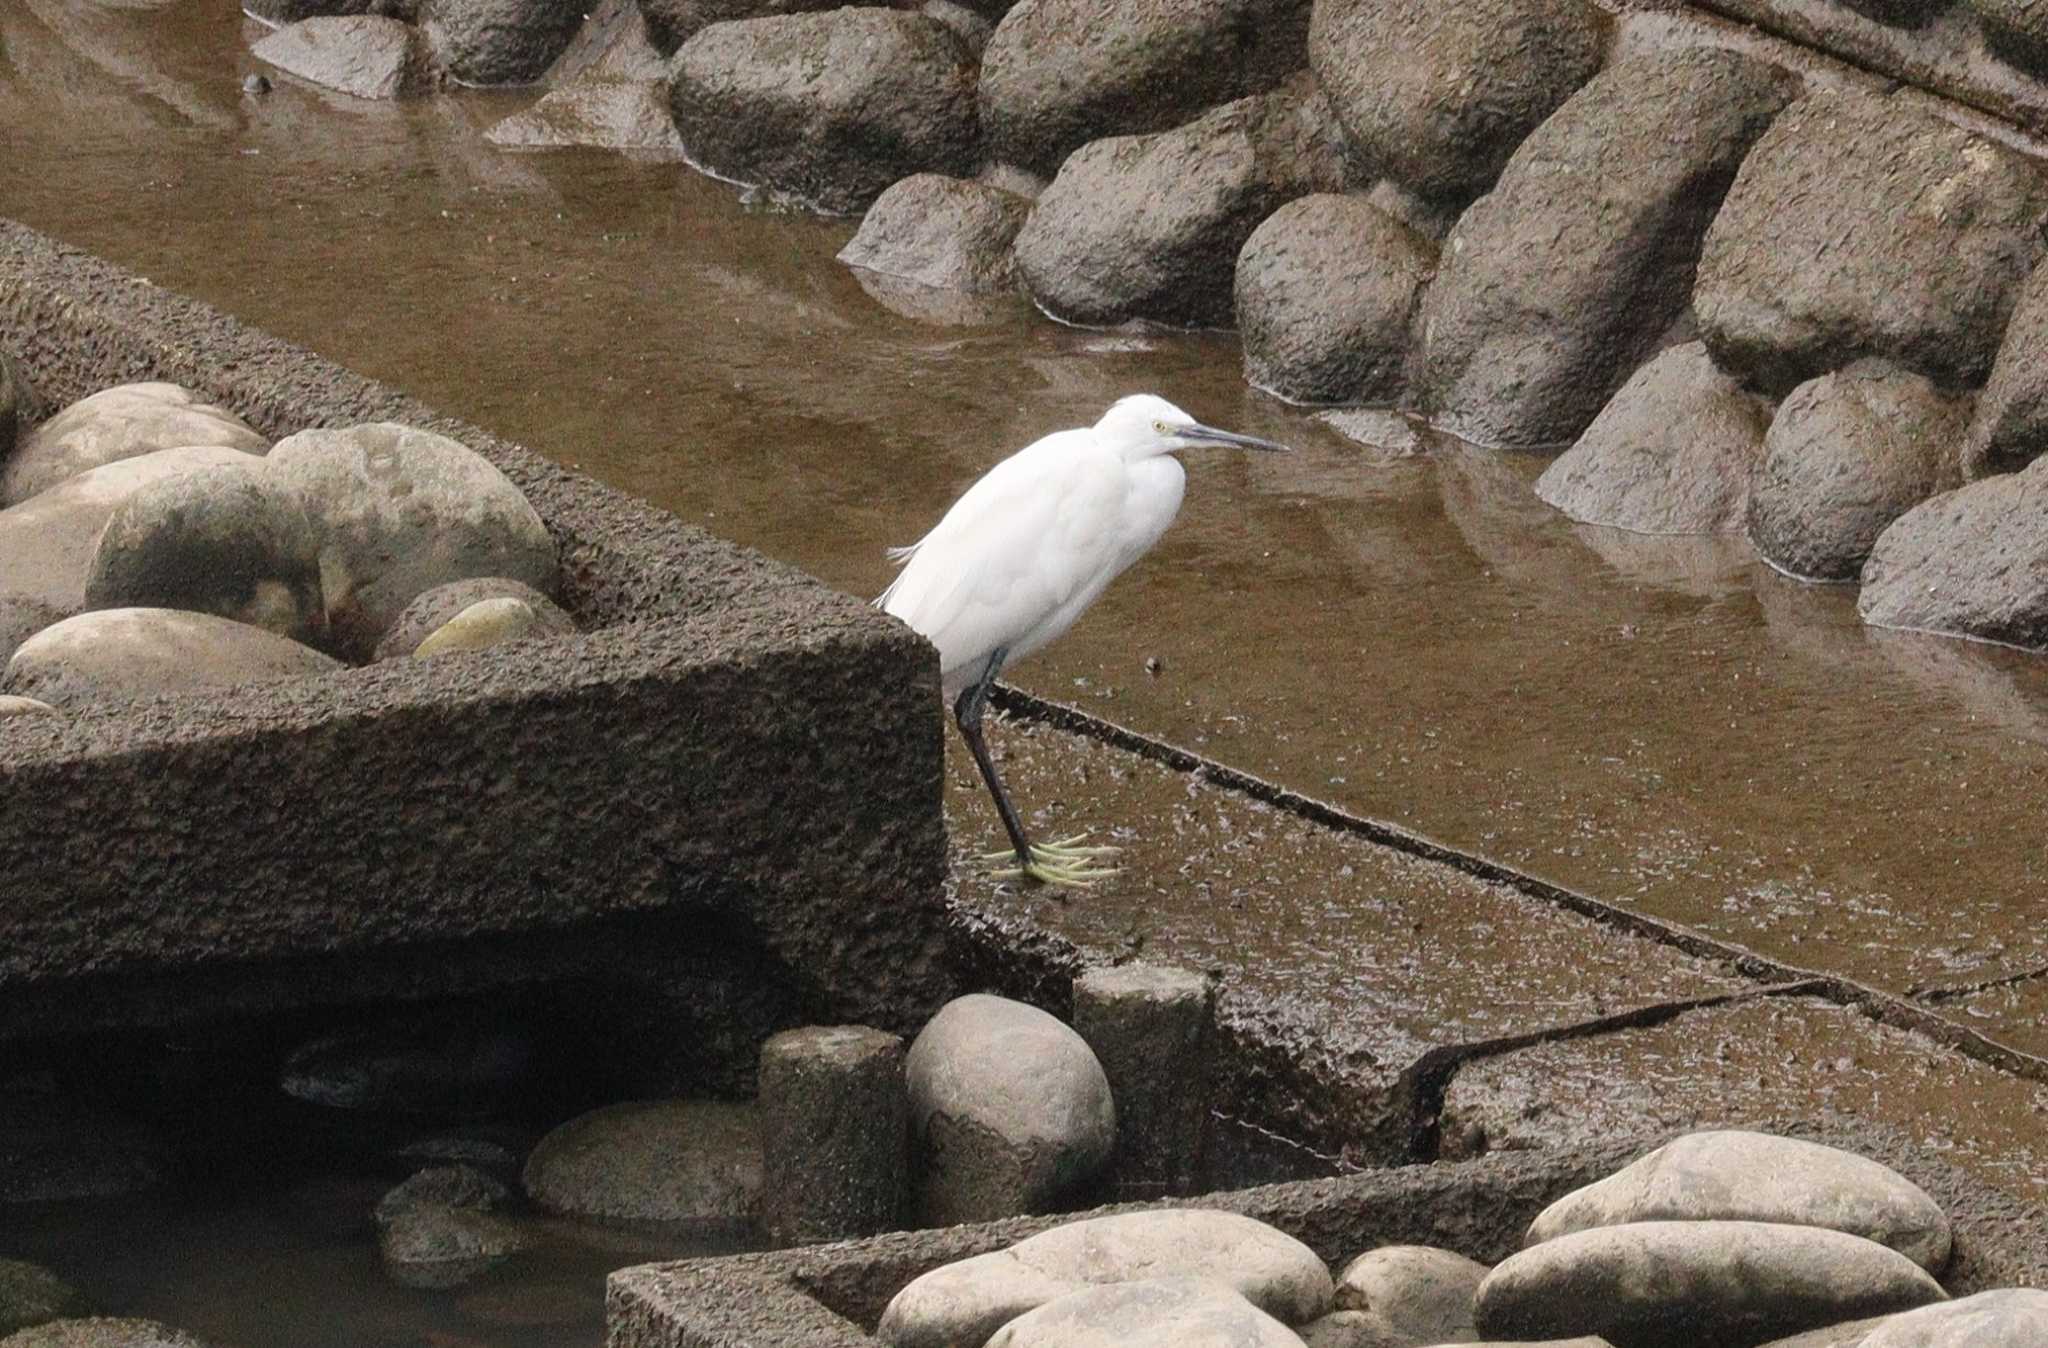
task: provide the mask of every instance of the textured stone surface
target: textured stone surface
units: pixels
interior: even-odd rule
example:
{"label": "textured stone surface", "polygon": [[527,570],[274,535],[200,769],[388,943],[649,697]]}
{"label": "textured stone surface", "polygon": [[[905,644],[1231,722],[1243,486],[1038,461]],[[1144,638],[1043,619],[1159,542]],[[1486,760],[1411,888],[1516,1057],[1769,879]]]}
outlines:
{"label": "textured stone surface", "polygon": [[52,1320],[82,1315],[85,1310],[85,1298],[77,1289],[43,1266],[18,1259],[0,1258],[0,1337]]}
{"label": "textured stone surface", "polygon": [[1134,962],[1091,970],[1074,980],[1073,1025],[1103,1066],[1117,1114],[1116,1168],[1119,1186],[1125,1193],[1150,1184],[1172,1192],[1190,1192],[1200,1171],[1215,1068],[1215,985],[1207,976],[1188,970]]}
{"label": "textured stone surface", "polygon": [[2048,649],[2048,513],[2041,505],[2048,497],[2048,456],[2020,472],[1993,476],[1932,497],[1895,519],[1879,537],[1864,565],[1858,607],[1863,620],[1874,625],[1973,637],[2034,649]]}
{"label": "textured stone surface", "polygon": [[419,22],[436,57],[454,79],[470,85],[524,84],[538,79],[569,44],[584,17],[583,0],[418,0]]}
{"label": "textured stone surface", "polygon": [[447,583],[422,592],[405,607],[380,639],[373,656],[380,661],[414,654],[422,642],[467,609],[483,601],[507,597],[521,602],[534,616],[534,634],[552,636],[574,634],[578,629],[574,619],[552,600],[526,583],[506,577],[483,577]]}
{"label": "textured stone surface", "polygon": [[1962,457],[1965,476],[1973,478],[2020,470],[2048,449],[2048,363],[2041,359],[2042,350],[2048,349],[2048,266],[2037,265],[2021,288],[1964,441]]}
{"label": "textured stone surface", "polygon": [[1719,364],[1757,386],[1778,392],[1864,356],[1880,354],[1947,384],[1970,384],[1985,377],[2024,278],[2048,248],[2048,180],[2030,160],[1913,107],[1857,93],[1811,92],[1784,111],[1745,162],[1706,238],[1694,300],[1701,332]]}
{"label": "textured stone surface", "polygon": [[783,15],[715,24],[684,43],[671,66],[670,107],[690,160],[722,177],[774,188],[828,213],[861,211],[901,177],[925,171],[964,176],[973,173],[979,145],[974,108],[975,64],[949,27],[921,14],[855,6],[818,14]]}
{"label": "textured stone surface", "polygon": [[399,20],[371,14],[310,18],[294,23],[260,39],[252,48],[254,56],[298,78],[363,99],[388,99],[424,92],[432,85],[432,71],[425,41],[418,28]]}
{"label": "textured stone surface", "polygon": [[1979,17],[1990,50],[2038,78],[2048,72],[2048,10],[2037,0],[1969,0],[1969,8]]}
{"label": "textured stone surface", "polygon": [[1795,91],[1790,75],[1753,59],[1720,49],[1682,48],[1629,57],[1600,74],[1521,144],[1492,191],[1462,216],[1444,244],[1442,267],[1423,298],[1418,327],[1423,365],[1419,398],[1441,425],[1482,444],[1529,446],[1567,443],[1578,436],[1684,311],[1702,236],[1745,154]]}
{"label": "textured stone surface", "polygon": [[1345,1326],[1355,1342],[1417,1345],[1477,1341],[1478,1335],[1473,1316],[1474,1297],[1489,1267],[1449,1250],[1416,1245],[1390,1245],[1362,1253],[1343,1268],[1335,1287],[1335,1306],[1362,1318]]}
{"label": "textured stone surface", "polygon": [[[71,614],[34,597],[0,589],[0,670],[4,670],[5,664],[20,644],[38,631]],[[7,554],[0,550],[0,557]]]}
{"label": "textured stone surface", "polygon": [[930,287],[979,293],[1011,290],[1017,282],[1011,246],[1032,204],[1025,198],[986,184],[934,174],[916,174],[894,183],[869,208],[857,233],[837,255],[840,262]]}
{"label": "textured stone surface", "polygon": [[1779,569],[1802,579],[1854,580],[1880,534],[1893,520],[1931,495],[1961,485],[1960,446],[1969,417],[1970,401],[1947,396],[1928,379],[1880,360],[1865,360],[1797,387],[1778,408],[1753,477],[1747,509],[1747,532],[1758,553]]}
{"label": "textured stone surface", "polygon": [[422,640],[412,653],[415,658],[430,658],[457,653],[478,651],[539,633],[542,620],[537,612],[522,599],[510,596],[480,600],[468,606]]}
{"label": "textured stone surface", "polygon": [[2048,1292],[2035,1288],[2006,1288],[1983,1292],[1941,1305],[1920,1308],[1889,1318],[1861,1341],[1861,1348],[2033,1348],[2048,1341]]}
{"label": "textured stone surface", "polygon": [[1246,378],[1253,385],[1296,403],[1396,403],[1404,392],[1411,316],[1437,262],[1436,244],[1365,200],[1351,195],[1316,194],[1290,202],[1268,217],[1248,239],[1236,263],[1234,309],[1243,344]]}
{"label": "textured stone surface", "polygon": [[39,403],[18,363],[6,351],[0,351],[0,464],[5,464],[13,451],[18,435],[25,433],[41,415]]}
{"label": "textured stone surface", "polygon": [[1283,1323],[1254,1306],[1225,1284],[1205,1279],[1156,1278],[1077,1290],[1032,1310],[1003,1326],[987,1340],[986,1348],[1300,1348],[1301,1340]]}
{"label": "textured stone surface", "polygon": [[208,404],[187,389],[163,381],[111,386],[62,408],[19,441],[12,456],[0,468],[0,506],[11,506],[88,469],[157,450],[190,446],[218,446],[262,454],[270,443],[230,411]]}
{"label": "textured stone surface", "polygon": [[683,149],[669,110],[666,85],[662,80],[613,77],[592,72],[548,93],[530,107],[492,126],[485,134],[490,143],[510,148],[537,149],[579,146],[630,151],[651,157],[681,158]]}
{"label": "textured stone surface", "polygon": [[1428,0],[1323,0],[1315,6],[1308,46],[1310,64],[1335,105],[1338,117],[1366,160],[1422,196],[1462,204],[1487,190],[1522,140],[1600,68],[1607,22],[1597,9],[1578,0],[1487,0],[1447,6]]}
{"label": "textured stone surface", "polygon": [[17,648],[0,680],[0,691],[33,697],[65,710],[104,700],[123,700],[261,682],[310,678],[342,669],[340,663],[316,650],[266,630],[225,618],[162,608],[130,607],[84,612],[40,631]]}
{"label": "textured stone surface", "polygon": [[210,1348],[206,1342],[189,1333],[157,1321],[137,1318],[87,1317],[54,1320],[10,1335],[0,1341],[7,1348]]}
{"label": "textured stone surface", "polygon": [[658,52],[667,56],[703,28],[719,22],[835,9],[839,7],[837,0],[638,0],[650,36]]}
{"label": "textured stone surface", "polygon": [[773,1035],[761,1049],[759,1088],[764,1180],[759,1219],[764,1231],[779,1244],[798,1244],[892,1230],[901,1220],[907,1193],[908,1105],[904,1082],[905,1045],[901,1037],[867,1026],[806,1027]]}
{"label": "textured stone surface", "polygon": [[504,1183],[469,1165],[436,1166],[417,1172],[383,1195],[372,1214],[378,1231],[380,1257],[388,1274],[401,1285],[429,1289],[447,1289],[475,1279],[525,1249],[530,1243],[522,1230],[497,1214],[511,1196]]}
{"label": "textured stone surface", "polygon": [[1108,325],[1138,317],[1181,326],[1227,326],[1231,323],[1236,260],[1258,223],[1294,197],[1341,188],[1344,172],[1322,99],[1292,90],[1241,100],[1168,132],[1097,140],[1071,155],[1036,204],[1016,241],[1017,265],[1033,298],[1052,315],[1072,323]]}
{"label": "textured stone surface", "polygon": [[0,694],[0,718],[17,716],[43,714],[54,714],[57,710],[49,704],[36,699],[10,694]]}
{"label": "textured stone surface", "polygon": [[980,114],[992,157],[1046,176],[1056,173],[1068,154],[1090,140],[1164,130],[1192,119],[1208,108],[1268,90],[1305,65],[1310,6],[1307,0],[1024,0],[1006,13],[983,51],[979,93]]}
{"label": "textured stone surface", "polygon": [[540,1142],[526,1162],[523,1180],[528,1196],[547,1210],[586,1217],[724,1227],[742,1224],[750,1218],[762,1181],[760,1141],[754,1107],[706,1101],[676,1100],[615,1105],[564,1122]]}

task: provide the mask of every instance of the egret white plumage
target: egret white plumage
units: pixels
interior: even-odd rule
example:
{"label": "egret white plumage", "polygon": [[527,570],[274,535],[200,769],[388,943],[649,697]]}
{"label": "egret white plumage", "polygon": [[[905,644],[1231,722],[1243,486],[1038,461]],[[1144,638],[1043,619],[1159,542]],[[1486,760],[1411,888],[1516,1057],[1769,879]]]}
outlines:
{"label": "egret white plumage", "polygon": [[1208,427],[1162,398],[1147,394],[1122,397],[1092,426],[1051,433],[994,466],[971,486],[922,540],[888,553],[903,569],[875,603],[930,640],[940,653],[943,694],[994,800],[1018,862],[1014,874],[1045,882],[1082,886],[1113,873],[1108,861],[1118,848],[1081,845],[1083,835],[1043,845],[1030,842],[989,757],[981,727],[983,709],[999,672],[1062,635],[1115,578],[1151,549],[1179,513],[1186,477],[1173,452],[1208,445],[1284,451],[1276,442]]}

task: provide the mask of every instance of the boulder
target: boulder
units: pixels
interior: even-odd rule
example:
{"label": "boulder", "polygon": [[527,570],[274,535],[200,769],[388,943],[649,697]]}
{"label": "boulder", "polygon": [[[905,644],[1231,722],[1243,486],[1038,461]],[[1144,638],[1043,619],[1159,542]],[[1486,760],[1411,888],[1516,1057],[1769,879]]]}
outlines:
{"label": "boulder", "polygon": [[372,1218],[379,1229],[387,1229],[399,1222],[407,1213],[423,1207],[450,1207],[482,1212],[497,1210],[510,1201],[511,1193],[505,1184],[488,1174],[468,1164],[448,1164],[429,1167],[418,1171],[385,1193],[376,1206]]}
{"label": "boulder", "polygon": [[686,41],[704,28],[716,23],[787,14],[824,11],[839,8],[839,0],[638,0],[650,38],[658,52],[665,56],[671,55]]}
{"label": "boulder", "polygon": [[301,498],[278,488],[261,469],[263,461],[251,458],[244,464],[224,464],[152,478],[127,496],[108,517],[86,572],[83,604],[90,609],[145,607],[211,613],[317,646],[325,636],[318,539]]}
{"label": "boulder", "polygon": [[1049,1210],[1083,1192],[1109,1163],[1116,1136],[1116,1115],[1103,1069],[1085,1042],[1069,1027],[1034,1006],[977,993],[947,1002],[916,1037],[905,1060],[915,1154],[922,1163],[920,1206],[927,1225],[946,1225]]}
{"label": "boulder", "polygon": [[2048,519],[2039,504],[2048,490],[2048,455],[2021,472],[1995,476],[1931,498],[1903,514],[1882,532],[1864,565],[1858,608],[1864,621],[1873,625],[1969,637],[2048,651]]}
{"label": "boulder", "polygon": [[1259,225],[1244,245],[1235,265],[1234,304],[1248,383],[1289,401],[1303,404],[1392,403],[1403,397],[1410,322],[1420,296],[1437,265],[1437,245],[1367,201],[1355,196],[1319,193],[1288,202]]}
{"label": "boulder", "polygon": [[543,624],[540,615],[521,598],[500,597],[481,600],[469,606],[431,633],[411,652],[415,658],[429,658],[454,653],[477,651],[535,634]]}
{"label": "boulder", "polygon": [[78,1290],[41,1265],[11,1258],[0,1258],[0,1337],[56,1319],[81,1315],[85,1309],[85,1298]]}
{"label": "boulder", "polygon": [[2048,448],[2048,364],[2039,359],[2041,350],[2048,349],[2048,264],[2037,265],[2021,288],[1963,444],[1963,471],[1971,479],[2021,469]]}
{"label": "boulder", "polygon": [[[549,69],[544,79],[556,91],[589,77],[615,81],[649,81],[666,85],[667,58],[656,48],[638,0],[595,0],[572,40]],[[662,112],[666,121],[665,99]]]}
{"label": "boulder", "polygon": [[627,151],[663,158],[681,158],[683,148],[670,114],[666,81],[615,77],[590,72],[548,93],[533,105],[493,125],[485,134],[489,142],[506,148],[537,149],[580,146]]}
{"label": "boulder", "polygon": [[1333,1288],[1328,1270],[1310,1248],[1272,1227],[1239,1214],[1199,1209],[1173,1209],[1127,1213],[1066,1223],[1004,1249],[942,1266],[919,1277],[900,1290],[884,1310],[876,1335],[894,1348],[944,1348],[957,1343],[981,1343],[1002,1324],[1081,1288],[1161,1277],[1196,1279],[1222,1286],[1285,1323],[1305,1323],[1329,1310]]}
{"label": "boulder", "polygon": [[17,648],[0,682],[0,691],[34,697],[64,710],[105,698],[138,698],[247,683],[309,677],[336,671],[344,666],[322,653],[266,630],[212,615],[157,608],[119,608],[80,613],[41,631]]}
{"label": "boulder", "polygon": [[1312,192],[1340,190],[1345,173],[1322,100],[1292,90],[1238,101],[1173,131],[1093,141],[1069,157],[1030,214],[1015,243],[1018,269],[1034,299],[1053,316],[1072,323],[1110,325],[1137,318],[1190,327],[1231,325],[1235,261],[1257,225],[1287,202]]}
{"label": "boulder", "polygon": [[483,601],[506,598],[521,602],[534,616],[533,635],[570,635],[579,631],[573,619],[549,598],[525,583],[505,577],[485,577],[452,582],[424,591],[406,606],[379,641],[373,656],[379,661],[412,655],[425,640],[468,609]]}
{"label": "boulder", "polygon": [[1684,311],[1702,238],[1746,151],[1794,94],[1794,77],[1763,62],[1726,50],[1694,47],[1652,51],[1622,60],[1585,86],[1516,150],[1494,190],[1464,213],[1444,245],[1442,266],[1420,310],[1421,400],[1442,426],[1482,445],[1539,446],[1575,440]]}
{"label": "boulder", "polygon": [[418,29],[397,19],[370,14],[307,18],[279,29],[259,40],[251,50],[258,59],[311,83],[364,99],[390,99],[426,91],[432,85],[432,70],[425,41]]}
{"label": "boulder", "polygon": [[584,0],[418,0],[420,24],[436,58],[454,79],[468,85],[526,84],[537,80],[564,51],[584,18]]}
{"label": "boulder", "polygon": [[1032,205],[1026,198],[983,183],[927,173],[912,175],[890,186],[870,207],[857,233],[837,255],[841,263],[935,288],[976,293],[1009,291],[1017,284],[1011,246]]}
{"label": "boulder", "polygon": [[1703,343],[1693,342],[1665,350],[1639,369],[1599,413],[1571,449],[1554,461],[1536,482],[1536,495],[1574,520],[1649,534],[1715,534],[1740,532],[1745,526],[1751,477],[1772,418],[1771,403],[1747,391],[1712,363]]}
{"label": "boulder", "polygon": [[529,1198],[550,1211],[581,1217],[684,1224],[708,1228],[734,1228],[748,1222],[762,1181],[762,1155],[753,1106],[689,1100],[619,1104],[581,1115],[555,1128],[536,1147],[525,1164],[523,1182]]}
{"label": "boulder", "polygon": [[270,443],[233,413],[201,401],[193,392],[168,382],[120,385],[79,400],[51,416],[20,440],[12,457],[0,466],[0,506],[12,506],[80,473],[113,462],[164,449],[191,446],[218,446],[262,455]]}
{"label": "boulder", "polygon": [[1775,394],[1867,355],[1883,355],[1946,384],[1976,384],[1986,375],[2024,278],[2048,249],[2048,179],[2030,159],[1909,105],[1849,92],[1817,91],[1798,100],[1779,117],[1745,161],[1705,241],[1694,299],[1701,333],[1720,366]]}
{"label": "boulder", "polygon": [[88,1317],[57,1319],[14,1333],[0,1340],[0,1348],[211,1348],[206,1342],[188,1333],[157,1321],[137,1318]]}
{"label": "boulder", "polygon": [[395,424],[381,423],[338,429],[310,429],[278,442],[267,467],[281,489],[296,491],[306,502],[320,534],[320,565],[331,647],[355,659],[369,659],[386,631],[415,598],[440,584],[478,577],[509,577],[547,593],[556,586],[557,564],[554,543],[526,498],[492,463],[448,437]]}
{"label": "boulder", "polygon": [[1644,1221],[1575,1231],[1533,1245],[1496,1266],[1481,1285],[1475,1300],[1476,1325],[1485,1339],[1598,1334],[1620,1348],[1661,1348],[1678,1341],[1699,1348],[1734,1348],[1856,1317],[1908,1309],[1947,1297],[1937,1282],[1913,1260],[1864,1237],[1818,1227],[1744,1221]]}
{"label": "boulder", "polygon": [[1308,40],[1308,60],[1360,157],[1425,198],[1463,205],[1487,190],[1522,140],[1600,69],[1609,21],[1585,0],[1482,0],[1449,6],[1428,0],[1317,0]]}
{"label": "boulder", "polygon": [[[0,594],[36,601],[43,611],[55,611],[44,626],[85,606],[86,583],[103,529],[120,505],[151,482],[194,471],[262,462],[245,451],[221,447],[184,447],[155,451],[119,460],[81,473],[0,512]],[[0,640],[0,658],[8,653]]]}
{"label": "boulder", "polygon": [[522,1230],[496,1213],[510,1200],[510,1191],[498,1180],[465,1164],[432,1167],[416,1173],[382,1196],[374,1212],[381,1257],[388,1274],[403,1286],[443,1290],[472,1280],[525,1249],[529,1243]]}
{"label": "boulder", "polygon": [[1883,1322],[1862,1340],[1862,1348],[2035,1348],[2048,1340],[2048,1291],[2034,1288],[2001,1288],[1896,1315]]}
{"label": "boulder", "polygon": [[1043,175],[1053,175],[1071,152],[1093,139],[1167,130],[1212,107],[1273,88],[1305,65],[1310,6],[1307,0],[1024,0],[1006,13],[983,51],[978,103],[991,157]]}
{"label": "boulder", "polygon": [[986,1341],[985,1348],[1301,1348],[1302,1340],[1280,1321],[1258,1309],[1226,1285],[1205,1279],[1156,1278],[1080,1289],[1030,1311],[1005,1325]]}
{"label": "boulder", "polygon": [[1928,379],[1882,360],[1866,360],[1798,386],[1777,409],[1752,481],[1747,514],[1748,534],[1759,555],[1782,572],[1807,580],[1855,580],[1879,535],[1893,520],[1931,495],[1961,485],[1960,446],[1971,410],[1969,400],[1946,395]]}
{"label": "boulder", "polygon": [[1489,1267],[1448,1250],[1422,1246],[1394,1245],[1371,1250],[1352,1260],[1341,1273],[1335,1287],[1335,1306],[1362,1319],[1347,1326],[1352,1342],[1392,1345],[1443,1344],[1478,1341],[1473,1315],[1473,1299]]}
{"label": "boulder", "polygon": [[902,176],[922,172],[970,175],[980,153],[974,110],[975,63],[949,28],[938,20],[915,13],[856,6],[820,13],[783,15],[713,24],[685,42],[671,66],[670,108],[691,162],[723,178],[771,187],[831,214],[860,211]]}

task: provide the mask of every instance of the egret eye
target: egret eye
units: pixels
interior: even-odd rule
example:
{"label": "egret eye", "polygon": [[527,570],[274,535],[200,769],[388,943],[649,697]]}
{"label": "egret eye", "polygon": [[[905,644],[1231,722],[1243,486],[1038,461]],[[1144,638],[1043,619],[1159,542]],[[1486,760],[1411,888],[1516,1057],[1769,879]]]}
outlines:
{"label": "egret eye", "polygon": [[1162,435],[1167,435],[1171,434],[1168,424],[1162,420],[1154,422],[1154,427],[1155,431]]}

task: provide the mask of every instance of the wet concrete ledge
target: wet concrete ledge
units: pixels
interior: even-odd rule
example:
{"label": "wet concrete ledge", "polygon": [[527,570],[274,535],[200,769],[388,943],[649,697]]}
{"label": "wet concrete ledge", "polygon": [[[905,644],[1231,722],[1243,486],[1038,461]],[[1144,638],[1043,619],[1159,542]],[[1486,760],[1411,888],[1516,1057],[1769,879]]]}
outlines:
{"label": "wet concrete ledge", "polygon": [[[870,1333],[888,1299],[908,1281],[941,1264],[998,1249],[1072,1218],[1029,1218],[910,1233],[767,1254],[639,1266],[613,1273],[607,1287],[608,1348],[701,1348],[742,1343],[775,1344],[780,1348],[856,1348],[878,1342]],[[1610,1173],[1671,1135],[1663,1132],[1609,1138],[1571,1149],[1496,1153],[1472,1162],[1405,1167],[1327,1180],[1274,1185],[1205,1197],[1192,1203],[1127,1205],[1102,1212],[1164,1206],[1198,1206],[1238,1212],[1270,1223],[1301,1240],[1334,1267],[1380,1244],[1410,1243],[1443,1246],[1491,1264],[1518,1249],[1530,1219],[1554,1198]],[[1762,1120],[1754,1127],[1836,1145],[1876,1158],[1918,1183],[1951,1215],[1956,1250],[1942,1283],[1955,1295],[2007,1285],[2034,1286],[2048,1275],[2048,1212],[1981,1183],[1896,1132],[1841,1124],[1826,1127]]]}
{"label": "wet concrete ledge", "polygon": [[12,718],[0,741],[0,1040],[119,1024],[546,977],[633,953],[589,932],[664,914],[670,939],[741,942],[779,961],[813,1012],[901,1025],[937,997],[937,896],[945,868],[935,667],[923,642],[853,599],[209,308],[11,222],[0,221],[0,338],[52,406],[123,381],[169,380],[198,390],[275,438],[308,427],[391,419],[444,432],[489,458],[528,495],[560,549],[566,604],[586,632],[448,661],[387,663],[322,678],[137,702],[71,716]]}

